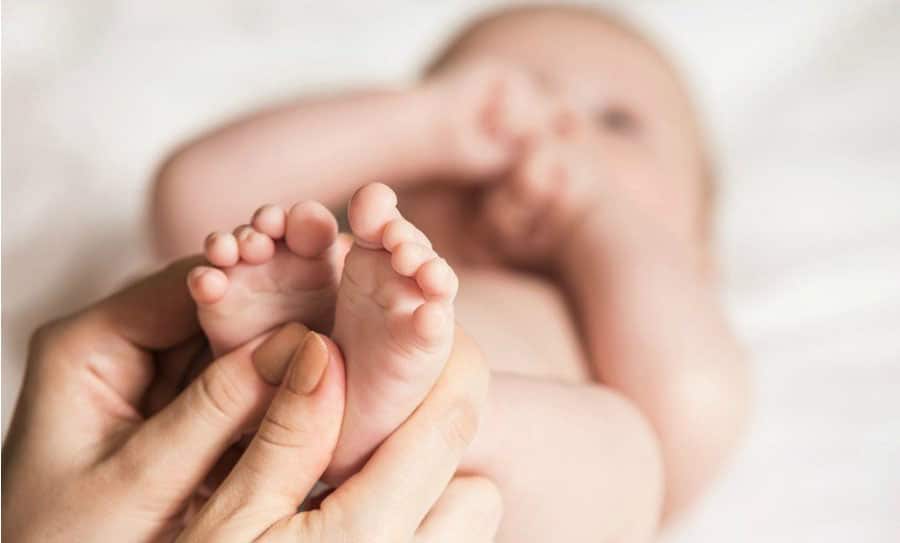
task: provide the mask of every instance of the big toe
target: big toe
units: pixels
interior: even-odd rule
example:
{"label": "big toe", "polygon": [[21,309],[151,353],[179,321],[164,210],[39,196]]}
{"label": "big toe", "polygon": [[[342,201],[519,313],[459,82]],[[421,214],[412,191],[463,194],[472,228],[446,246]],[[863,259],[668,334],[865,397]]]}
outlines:
{"label": "big toe", "polygon": [[401,217],[397,208],[397,197],[393,190],[381,183],[371,183],[358,190],[351,199],[348,208],[348,217],[351,229],[357,242],[361,245],[370,248],[381,248],[384,229],[391,220]]}
{"label": "big toe", "polygon": [[319,202],[310,201],[294,205],[288,213],[285,230],[285,242],[293,253],[306,258],[314,258],[321,255],[334,244],[337,238],[338,229],[337,222],[333,214]]}

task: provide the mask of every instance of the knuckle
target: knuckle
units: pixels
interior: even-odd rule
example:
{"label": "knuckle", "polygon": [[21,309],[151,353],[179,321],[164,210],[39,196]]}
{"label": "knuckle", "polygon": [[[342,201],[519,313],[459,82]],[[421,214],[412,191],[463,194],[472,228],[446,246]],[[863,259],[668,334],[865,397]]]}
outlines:
{"label": "knuckle", "polygon": [[257,439],[270,446],[282,448],[301,448],[307,441],[308,433],[304,427],[289,417],[285,416],[277,409],[269,409],[265,416],[257,432]]}
{"label": "knuckle", "polygon": [[467,447],[474,437],[478,427],[479,419],[479,410],[475,403],[466,397],[457,399],[448,411],[445,421],[441,428],[441,434],[446,444],[451,450],[458,451]]}
{"label": "knuckle", "polygon": [[120,488],[130,488],[143,487],[148,472],[156,471],[149,467],[152,460],[147,454],[145,448],[141,447],[133,440],[129,439],[117,452],[98,468],[105,472],[99,476],[117,482]]}
{"label": "knuckle", "polygon": [[437,428],[447,445],[454,451],[464,449],[474,438],[479,425],[481,410],[486,399],[490,378],[490,373],[481,352],[471,339],[463,334],[457,334],[457,344],[454,348],[459,350],[453,356],[454,363],[446,378],[447,389],[441,392],[452,398],[440,424]]}
{"label": "knuckle", "polygon": [[45,367],[54,366],[63,363],[84,362],[83,358],[77,355],[83,349],[84,341],[79,341],[79,331],[75,329],[78,321],[73,322],[72,318],[62,318],[41,325],[33,331],[28,343],[29,365],[39,372]]}
{"label": "knuckle", "polygon": [[322,511],[313,509],[302,514],[296,515],[290,518],[288,533],[296,537],[296,541],[327,541],[325,540],[349,542],[351,541],[339,528],[331,526]]}
{"label": "knuckle", "polygon": [[197,378],[196,386],[192,387],[196,411],[210,418],[212,422],[220,422],[224,420],[230,420],[236,413],[240,413],[245,402],[241,388],[237,382],[221,364],[213,364]]}
{"label": "knuckle", "polygon": [[29,348],[33,351],[40,351],[51,342],[58,326],[58,321],[53,321],[39,326],[32,332],[29,342]]}
{"label": "knuckle", "polygon": [[65,323],[67,319],[56,319],[56,320],[45,323],[37,327],[32,333],[29,342],[29,348],[31,352],[36,354],[45,352],[61,341],[64,337]]}

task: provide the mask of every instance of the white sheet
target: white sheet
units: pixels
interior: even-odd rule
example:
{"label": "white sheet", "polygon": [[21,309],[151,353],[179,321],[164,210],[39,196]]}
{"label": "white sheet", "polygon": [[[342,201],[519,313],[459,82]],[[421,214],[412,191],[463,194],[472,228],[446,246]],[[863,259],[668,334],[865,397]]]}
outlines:
{"label": "white sheet", "polygon": [[[722,182],[720,234],[727,299],[737,329],[753,354],[758,398],[752,430],[733,467],[697,509],[669,536],[672,541],[896,541],[900,535],[900,218],[900,7],[895,1],[842,2],[779,2],[753,9],[740,2],[632,2],[625,10],[668,45],[692,81],[720,147]],[[27,337],[36,323],[74,308],[106,291],[148,264],[144,216],[146,188],[156,162],[175,143],[231,113],[313,89],[411,77],[430,50],[476,7],[476,1],[435,3],[172,2],[82,2],[18,0],[4,3],[3,48],[3,426],[5,431],[21,377]]]}

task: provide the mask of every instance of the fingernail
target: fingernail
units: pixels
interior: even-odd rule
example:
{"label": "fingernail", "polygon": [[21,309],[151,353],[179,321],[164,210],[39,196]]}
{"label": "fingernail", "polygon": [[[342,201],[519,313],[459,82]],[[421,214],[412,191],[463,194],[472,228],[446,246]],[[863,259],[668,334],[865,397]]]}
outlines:
{"label": "fingernail", "polygon": [[266,382],[272,385],[280,384],[291,363],[292,356],[304,339],[308,331],[307,327],[299,323],[294,322],[286,325],[266,339],[253,353],[252,360],[257,371]]}
{"label": "fingernail", "polygon": [[303,344],[294,354],[291,366],[290,386],[297,393],[308,395],[312,393],[321,381],[329,362],[330,355],[326,344],[319,334],[312,332],[308,332]]}

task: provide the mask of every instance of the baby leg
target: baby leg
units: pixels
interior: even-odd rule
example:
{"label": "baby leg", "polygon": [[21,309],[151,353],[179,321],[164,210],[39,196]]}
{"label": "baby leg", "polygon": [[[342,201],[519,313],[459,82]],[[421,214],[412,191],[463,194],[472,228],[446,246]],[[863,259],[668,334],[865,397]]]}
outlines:
{"label": "baby leg", "polygon": [[463,460],[460,470],[488,477],[499,485],[504,503],[504,513],[497,542],[593,541],[638,542],[652,541],[657,533],[663,494],[663,472],[659,444],[648,421],[634,404],[610,388],[591,384],[570,384],[495,372],[492,376],[487,407],[476,437]]}

